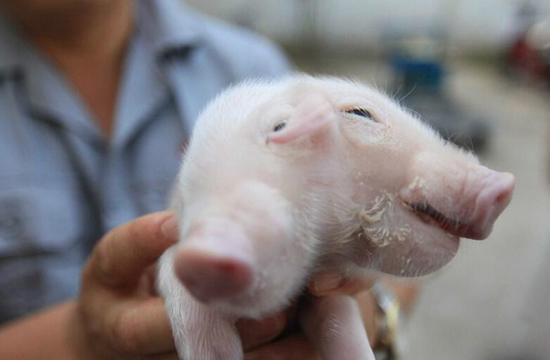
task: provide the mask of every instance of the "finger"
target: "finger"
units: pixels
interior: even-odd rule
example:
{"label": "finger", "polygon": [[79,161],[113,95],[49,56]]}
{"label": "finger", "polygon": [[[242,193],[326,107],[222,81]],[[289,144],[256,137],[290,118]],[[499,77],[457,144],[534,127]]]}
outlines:
{"label": "finger", "polygon": [[340,288],[336,289],[335,294],[355,295],[359,293],[363,292],[371,288],[374,283],[374,281],[368,279],[358,278],[352,279],[346,279],[342,284]]}
{"label": "finger", "polygon": [[359,306],[361,312],[361,316],[368,336],[371,347],[375,345],[377,342],[379,334],[379,329],[377,321],[378,311],[378,306],[374,297],[371,291],[367,291],[355,296],[355,298]]}
{"label": "finger", "polygon": [[170,324],[164,309],[164,301],[160,298],[155,298],[145,302],[141,302],[133,306],[122,310],[117,316],[113,318],[113,324],[109,325],[112,330],[112,341],[114,346],[124,353],[137,354],[161,354],[174,351],[175,347]]}
{"label": "finger", "polygon": [[375,360],[373,352],[370,346],[362,319],[360,309],[355,299],[349,296],[342,295],[311,298],[310,302],[303,309],[301,313],[301,324],[304,332],[322,358],[323,359],[362,360]]}
{"label": "finger", "polygon": [[242,319],[238,321],[236,325],[240,335],[244,350],[245,351],[251,350],[272,340],[281,334],[285,328],[287,323],[287,315],[284,313],[280,313],[270,317],[260,320],[256,320]]}
{"label": "finger", "polygon": [[134,284],[141,276],[144,269],[151,265],[161,256],[163,252],[177,241],[177,224],[171,212],[159,212],[136,219],[110,231],[98,244],[94,250],[90,264],[94,275],[103,284],[117,287]]}
{"label": "finger", "polygon": [[372,279],[362,278],[347,278],[336,272],[330,272],[316,276],[308,285],[309,292],[316,296],[323,296],[340,294],[353,295],[370,288],[374,282]]}
{"label": "finger", "polygon": [[311,345],[302,334],[293,334],[275,342],[271,342],[257,349],[245,354],[244,360],[317,360],[318,358],[312,346]]}

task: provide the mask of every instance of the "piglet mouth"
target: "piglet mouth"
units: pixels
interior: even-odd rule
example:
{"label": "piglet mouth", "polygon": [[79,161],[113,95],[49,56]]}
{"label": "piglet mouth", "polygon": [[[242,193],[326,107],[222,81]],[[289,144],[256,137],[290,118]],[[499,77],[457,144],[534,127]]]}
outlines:
{"label": "piglet mouth", "polygon": [[451,235],[472,239],[481,240],[488,237],[496,220],[508,205],[512,197],[514,188],[515,180],[513,175],[506,173],[499,173],[487,169],[488,175],[486,174],[475,184],[478,188],[474,195],[468,198],[457,200],[456,209],[450,209],[456,214],[461,214],[460,218],[454,218],[440,211],[425,199],[420,201],[407,201],[402,198],[406,207],[424,221],[431,225],[435,225]]}
{"label": "piglet mouth", "polygon": [[451,235],[462,237],[468,233],[469,226],[456,219],[450,218],[434,208],[430,203],[426,201],[411,203],[405,203],[407,208],[416,214],[420,219],[426,223],[435,225]]}

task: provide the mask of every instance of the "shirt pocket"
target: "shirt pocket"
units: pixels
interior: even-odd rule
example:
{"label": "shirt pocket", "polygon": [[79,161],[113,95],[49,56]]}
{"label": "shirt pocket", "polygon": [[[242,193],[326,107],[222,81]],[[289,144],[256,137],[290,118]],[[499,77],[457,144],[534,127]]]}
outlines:
{"label": "shirt pocket", "polygon": [[86,240],[84,202],[77,191],[70,185],[70,180],[50,182],[45,180],[25,177],[16,182],[0,181],[0,323],[7,321],[51,305],[77,293],[81,268],[86,255],[84,252]]}
{"label": "shirt pocket", "polygon": [[75,244],[79,238],[84,212],[77,191],[64,189],[62,185],[54,186],[24,185],[20,186],[4,186],[0,184],[0,258],[29,255],[29,253],[46,253],[63,251]]}

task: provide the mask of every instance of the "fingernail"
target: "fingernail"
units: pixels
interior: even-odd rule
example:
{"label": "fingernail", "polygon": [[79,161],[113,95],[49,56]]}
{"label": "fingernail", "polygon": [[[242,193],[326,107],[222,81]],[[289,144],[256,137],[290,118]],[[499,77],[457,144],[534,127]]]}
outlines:
{"label": "fingernail", "polygon": [[162,222],[160,229],[166,241],[174,243],[178,241],[179,234],[178,233],[178,224],[175,216],[173,215],[172,215],[168,217]]}
{"label": "fingernail", "polygon": [[328,292],[335,290],[341,286],[344,280],[340,274],[329,274],[327,275],[321,275],[315,278],[313,282],[310,287],[310,290],[315,294],[320,294]]}

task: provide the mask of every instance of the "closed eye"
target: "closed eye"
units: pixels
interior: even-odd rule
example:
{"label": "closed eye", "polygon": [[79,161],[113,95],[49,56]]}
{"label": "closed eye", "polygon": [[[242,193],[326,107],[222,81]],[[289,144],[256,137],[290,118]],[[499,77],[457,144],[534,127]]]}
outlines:
{"label": "closed eye", "polygon": [[374,117],[372,115],[368,110],[360,108],[354,108],[352,109],[344,110],[344,112],[348,114],[352,114],[358,116],[369,119],[370,120],[375,121]]}
{"label": "closed eye", "polygon": [[274,126],[273,131],[273,132],[277,132],[281,130],[286,127],[287,122],[281,122]]}

